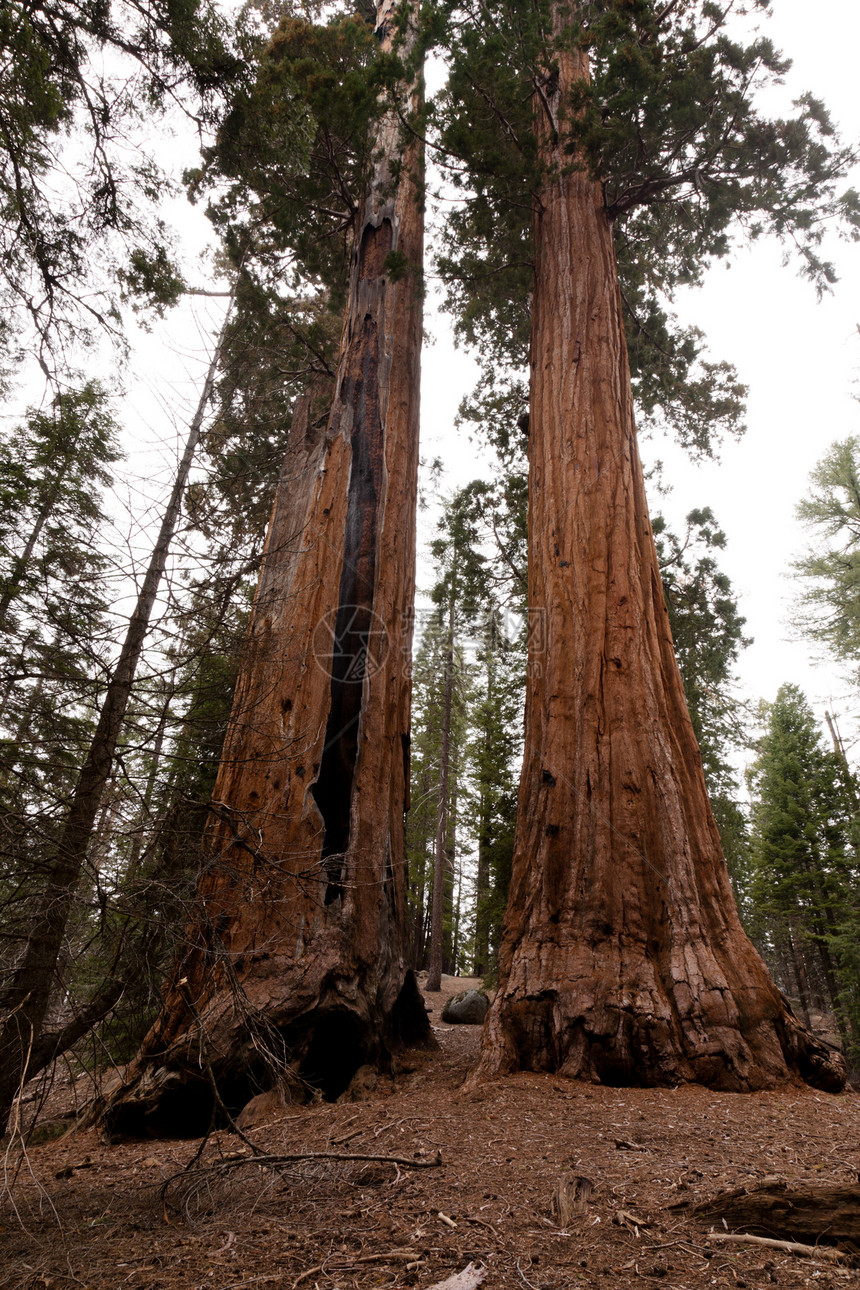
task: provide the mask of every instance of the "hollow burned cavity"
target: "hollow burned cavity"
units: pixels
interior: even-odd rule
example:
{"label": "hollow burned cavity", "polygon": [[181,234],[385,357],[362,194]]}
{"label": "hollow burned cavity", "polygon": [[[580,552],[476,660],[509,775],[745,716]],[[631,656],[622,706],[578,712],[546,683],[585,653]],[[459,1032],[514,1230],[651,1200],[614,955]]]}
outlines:
{"label": "hollow burned cavity", "polygon": [[349,342],[345,374],[338,402],[338,418],[347,407],[353,412],[350,439],[352,455],[343,550],[343,562],[331,655],[331,697],[324,749],[319,774],[313,792],[325,825],[322,857],[326,881],[325,903],[330,906],[343,895],[344,858],[349,846],[351,805],[366,676],[375,667],[384,642],[378,638],[385,628],[373,611],[377,555],[378,516],[384,469],[384,431],[380,401],[379,308],[384,287],[383,268],[393,242],[392,223],[384,219],[378,228],[366,225],[359,253],[360,300],[365,301]]}

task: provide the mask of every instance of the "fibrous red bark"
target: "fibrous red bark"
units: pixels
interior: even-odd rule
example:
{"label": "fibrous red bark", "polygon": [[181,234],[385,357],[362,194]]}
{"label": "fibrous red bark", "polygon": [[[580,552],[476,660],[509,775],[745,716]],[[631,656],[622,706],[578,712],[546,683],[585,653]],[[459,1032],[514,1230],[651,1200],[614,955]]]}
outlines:
{"label": "fibrous red bark", "polygon": [[527,1067],[617,1084],[669,1084],[689,1080],[725,1089],[752,1090],[794,1076],[833,1090],[845,1082],[842,1058],[807,1032],[794,1017],[740,925],[673,649],[638,454],[612,232],[600,184],[572,166],[555,119],[571,83],[589,74],[586,54],[565,51],[540,107],[539,128],[547,171],[537,221],[531,357],[529,599],[532,616],[524,758],[510,896],[501,946],[499,990],[488,1020],[478,1077]]}
{"label": "fibrous red bark", "polygon": [[[319,425],[312,397],[297,411],[271,525],[244,658],[204,844],[208,861],[199,885],[200,916],[190,931],[191,947],[140,1054],[103,1118],[115,1130],[140,1124],[167,1130],[188,1113],[192,1094],[206,1107],[205,1082],[214,1079],[227,1106],[237,1106],[285,1066],[330,1098],[342,1093],[360,1064],[387,1066],[397,1047],[429,1039],[426,1011],[404,957],[404,816],[408,786],[411,614],[414,593],[423,220],[415,178],[421,159],[415,144],[403,155],[400,116],[389,109],[376,128],[373,175],[356,226],[347,317],[330,416]],[[394,43],[394,0],[378,5],[377,36],[388,49]],[[415,89],[404,88],[404,106],[410,106]]]}

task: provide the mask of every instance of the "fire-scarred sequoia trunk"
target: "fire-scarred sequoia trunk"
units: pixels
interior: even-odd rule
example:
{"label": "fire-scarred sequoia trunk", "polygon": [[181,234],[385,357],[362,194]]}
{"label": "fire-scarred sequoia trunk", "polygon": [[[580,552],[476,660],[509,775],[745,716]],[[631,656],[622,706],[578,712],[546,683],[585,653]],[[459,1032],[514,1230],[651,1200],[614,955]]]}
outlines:
{"label": "fire-scarred sequoia trunk", "polygon": [[500,955],[498,994],[488,1019],[477,1078],[523,1068],[622,1085],[661,1085],[689,1081],[742,1092],[797,1075],[817,1086],[836,1090],[845,1082],[842,1059],[797,1022],[740,925],[673,649],[638,455],[612,230],[600,185],[581,172],[565,173],[571,162],[549,120],[573,80],[589,75],[585,53],[561,54],[558,83],[548,82],[538,124],[548,171],[535,224],[536,251],[531,348],[529,602],[534,616],[527,693],[525,744],[512,881]]}
{"label": "fire-scarred sequoia trunk", "polygon": [[[430,1033],[423,1002],[404,957],[404,816],[408,787],[411,615],[414,594],[423,219],[414,176],[422,158],[415,146],[404,157],[399,115],[390,109],[375,128],[373,176],[356,224],[348,308],[331,412],[320,424],[309,397],[297,411],[271,525],[241,673],[204,844],[208,862],[199,885],[200,921],[190,930],[191,946],[124,1086],[112,1097],[103,1117],[109,1128],[194,1131],[205,1128],[213,1101],[206,1088],[214,1077],[227,1108],[236,1107],[286,1065],[328,1097],[339,1096],[362,1063],[389,1068],[392,1053],[405,1044],[428,1041]],[[382,0],[376,32],[384,47],[394,44],[395,0]],[[407,107],[416,90],[403,88]]]}

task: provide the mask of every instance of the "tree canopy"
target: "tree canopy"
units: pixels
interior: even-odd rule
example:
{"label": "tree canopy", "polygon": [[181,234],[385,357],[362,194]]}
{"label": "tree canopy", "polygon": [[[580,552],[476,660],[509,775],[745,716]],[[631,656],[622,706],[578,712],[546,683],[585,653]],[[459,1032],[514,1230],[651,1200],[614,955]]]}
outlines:
{"label": "tree canopy", "polygon": [[798,504],[797,515],[814,539],[806,553],[794,561],[793,571],[801,586],[800,604],[804,634],[822,644],[837,659],[857,669],[860,665],[860,438],[853,436],[833,445],[812,472],[810,493]]}
{"label": "tree canopy", "polygon": [[[572,87],[557,115],[548,121],[572,167],[583,167],[603,188],[606,213],[613,223],[634,393],[640,419],[661,419],[694,455],[713,454],[722,435],[742,429],[744,390],[731,366],[709,357],[701,331],[679,326],[670,309],[677,288],[700,283],[709,264],[730,255],[735,236],[775,235],[820,291],[833,281],[834,270],[821,251],[825,231],[834,226],[855,240],[860,232],[858,193],[843,185],[856,153],[841,144],[824,105],[806,94],[790,117],[770,117],[756,104],[758,91],[778,81],[789,65],[762,34],[745,41],[736,34],[741,5],[697,0],[666,4],[635,0],[576,4],[562,33],[553,37],[548,4],[516,0],[463,7],[449,0],[438,7],[451,76],[436,108],[440,153],[449,183],[462,199],[448,217],[440,266],[459,334],[480,349],[492,367],[523,368],[530,336],[531,232],[542,176],[533,128],[535,112],[546,115],[558,52],[567,46],[587,50],[591,76]],[[765,0],[746,7],[767,16]]]}
{"label": "tree canopy", "polygon": [[4,308],[3,340],[7,354],[15,339],[35,335],[38,358],[50,373],[70,344],[96,327],[117,330],[119,297],[130,292],[160,304],[175,298],[181,283],[170,263],[168,230],[156,207],[166,184],[157,156],[139,140],[156,115],[177,107],[202,126],[214,123],[221,94],[243,75],[245,66],[227,23],[210,0],[82,0],[81,4],[62,0],[10,1],[0,13],[0,284]]}

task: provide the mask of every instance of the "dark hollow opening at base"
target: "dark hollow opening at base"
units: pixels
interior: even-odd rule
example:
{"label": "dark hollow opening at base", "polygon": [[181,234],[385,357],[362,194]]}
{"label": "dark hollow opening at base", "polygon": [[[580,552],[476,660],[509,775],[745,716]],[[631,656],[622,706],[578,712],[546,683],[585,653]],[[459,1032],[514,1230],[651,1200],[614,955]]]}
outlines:
{"label": "dark hollow opening at base", "polygon": [[439,1047],[434,1037],[423,997],[418,986],[415,973],[409,969],[388,1020],[388,1039],[390,1048]]}
{"label": "dark hollow opening at base", "polygon": [[104,1128],[110,1137],[136,1139],[162,1138],[167,1139],[190,1139],[202,1137],[210,1129],[214,1100],[210,1084],[206,1080],[190,1079],[177,1087],[166,1089],[156,1101],[150,1104],[139,1102],[120,1103],[109,1110],[104,1117]]}
{"label": "dark hollow opening at base", "polygon": [[110,1137],[138,1139],[192,1140],[203,1137],[212,1129],[227,1129],[231,1127],[228,1116],[235,1118],[250,1099],[264,1089],[263,1071],[254,1067],[248,1071],[218,1080],[219,1096],[228,1114],[216,1105],[211,1083],[195,1075],[185,1075],[182,1080],[165,1088],[151,1103],[131,1101],[127,1104],[120,1103],[107,1112],[102,1124]]}
{"label": "dark hollow opening at base", "polygon": [[346,1010],[336,1010],[316,1019],[299,1071],[300,1077],[313,1087],[319,1089],[326,1101],[333,1102],[348,1088],[357,1070],[370,1059],[364,1044],[364,1026],[356,1015]]}

